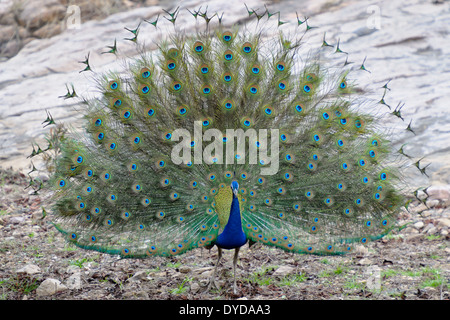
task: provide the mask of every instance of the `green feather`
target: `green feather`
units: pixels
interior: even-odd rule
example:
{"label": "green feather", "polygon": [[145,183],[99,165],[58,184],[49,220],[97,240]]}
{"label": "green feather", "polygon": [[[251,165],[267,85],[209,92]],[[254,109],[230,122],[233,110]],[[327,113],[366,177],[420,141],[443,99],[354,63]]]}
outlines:
{"label": "green feather", "polygon": [[[247,8],[248,15],[257,19],[257,32],[226,28],[220,24],[214,31],[211,23],[216,14],[208,17],[207,10],[190,12],[193,17],[202,16],[207,26],[206,31],[191,35],[175,33],[159,43],[158,53],[143,52],[120,72],[107,72],[96,77],[100,98],[79,101],[86,124],[84,133],[73,133],[59,141],[60,155],[57,160],[56,171],[49,183],[55,191],[51,213],[56,228],[72,243],[81,248],[127,257],[168,256],[180,254],[192,249],[212,246],[227,223],[230,212],[232,195],[230,185],[233,180],[239,181],[238,195],[244,233],[249,240],[301,254],[342,254],[350,251],[355,244],[376,240],[393,229],[401,207],[407,205],[402,194],[404,186],[403,167],[410,159],[402,148],[393,151],[382,113],[376,113],[388,89],[385,84],[383,98],[378,102],[367,99],[357,85],[358,70],[368,71],[363,64],[355,69],[347,61],[347,54],[341,50],[339,39],[333,52],[324,36],[315,53],[300,57],[302,37],[311,26],[297,18],[298,36],[291,37],[281,32],[278,36],[263,40],[262,31],[271,21],[260,19],[276,13],[257,14],[255,10]],[[227,129],[243,129],[241,138],[247,141],[244,149],[231,148],[237,140]],[[261,171],[275,165],[271,147],[279,147],[278,168],[273,175],[262,175]],[[180,12],[178,7],[165,18],[175,26]],[[135,37],[126,39],[138,43],[140,22],[136,29],[127,29]],[[403,120],[400,103],[391,114]],[[64,98],[77,98],[75,91],[68,88]],[[413,164],[425,175],[427,166],[422,166],[419,160]],[[107,53],[118,54],[115,41]],[[88,54],[84,62],[86,71],[91,71]],[[244,137],[253,128],[258,137]],[[278,21],[273,22],[277,28],[284,24],[279,14]],[[255,162],[249,163],[253,152],[259,152]],[[33,147],[31,157],[44,152]],[[55,124],[49,113],[44,123]],[[228,150],[232,152],[230,162],[225,161]],[[174,156],[188,159],[175,163]],[[407,130],[414,133],[409,123]],[[150,23],[156,27],[157,19]]]}

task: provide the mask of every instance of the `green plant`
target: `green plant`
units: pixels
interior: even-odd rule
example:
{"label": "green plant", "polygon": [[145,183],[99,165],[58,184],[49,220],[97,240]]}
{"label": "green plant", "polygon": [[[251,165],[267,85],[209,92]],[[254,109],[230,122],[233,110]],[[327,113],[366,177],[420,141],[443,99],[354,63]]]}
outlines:
{"label": "green plant", "polygon": [[103,278],[105,279],[100,279],[99,282],[101,283],[105,283],[109,281],[109,278],[107,277]]}
{"label": "green plant", "polygon": [[66,242],[63,250],[66,251],[77,251],[78,249],[78,248],[69,242]]}
{"label": "green plant", "polygon": [[124,288],[122,281],[118,280],[117,280],[113,278],[114,279],[111,279],[119,288],[122,292],[123,290],[123,286]]}
{"label": "green plant", "polygon": [[165,265],[169,268],[175,268],[175,269],[180,267],[181,266],[181,262],[172,263],[170,262]]}
{"label": "green plant", "polygon": [[[434,268],[428,267],[424,267],[421,271],[422,275],[428,278],[421,283],[421,288],[428,287],[433,287],[435,288],[445,284],[445,277],[443,277],[440,270]],[[445,285],[448,289],[449,285],[449,284]]]}
{"label": "green plant", "polygon": [[388,278],[398,274],[400,272],[397,270],[392,269],[388,269],[386,270],[382,270],[381,272],[381,276],[382,280],[384,278]]}
{"label": "green plant", "polygon": [[186,285],[184,284],[191,282],[193,279],[191,277],[187,277],[181,282],[183,283],[179,284],[176,288],[170,290],[169,292],[172,294],[181,294],[187,291],[188,288],[184,286]]}
{"label": "green plant", "polygon": [[149,274],[151,272],[160,272],[161,271],[160,266],[155,267],[157,268],[153,268],[149,270]]}
{"label": "green plant", "polygon": [[11,291],[15,292],[21,295],[28,294],[38,288],[39,284],[36,278],[21,275],[17,275],[17,276],[0,280],[0,288]]}
{"label": "green plant", "polygon": [[55,239],[55,233],[54,231],[50,231],[47,233],[47,237],[46,242],[49,244],[53,243]]}
{"label": "green plant", "polygon": [[251,283],[255,283],[259,285],[260,286],[265,286],[269,285],[273,282],[272,278],[267,276],[268,272],[274,270],[274,267],[270,267],[264,266],[261,271],[255,272],[250,275],[251,276],[246,279],[247,282]]}
{"label": "green plant", "polygon": [[71,260],[69,263],[70,265],[74,265],[80,267],[78,268],[83,268],[83,264],[88,261],[87,260],[86,258],[82,258],[82,259],[75,260]]}
{"label": "green plant", "polygon": [[366,288],[366,284],[362,281],[358,280],[356,276],[352,276],[351,278],[344,283],[343,287],[346,289],[356,289],[363,290]]}
{"label": "green plant", "polygon": [[346,268],[341,265],[338,265],[334,271],[332,272],[336,275],[342,274],[346,269]]}
{"label": "green plant", "polygon": [[430,240],[431,241],[440,239],[441,237],[440,235],[436,235],[432,234],[427,236],[426,235],[426,239]]}
{"label": "green plant", "polygon": [[305,274],[301,273],[300,274],[290,275],[288,275],[282,278],[279,283],[280,286],[292,286],[305,281],[306,279],[306,278]]}
{"label": "green plant", "polygon": [[322,270],[318,275],[319,278],[323,278],[330,277],[331,275],[330,271],[328,270]]}

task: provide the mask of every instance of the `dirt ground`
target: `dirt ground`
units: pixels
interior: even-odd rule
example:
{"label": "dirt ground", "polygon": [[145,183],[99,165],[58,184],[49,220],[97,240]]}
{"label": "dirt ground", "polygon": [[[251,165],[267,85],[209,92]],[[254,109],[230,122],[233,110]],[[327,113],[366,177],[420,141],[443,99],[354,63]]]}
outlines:
{"label": "dirt ground", "polygon": [[[192,251],[182,256],[170,258],[156,258],[141,260],[120,260],[116,257],[82,250],[69,245],[49,223],[49,217],[42,218],[42,207],[45,196],[29,195],[28,180],[24,174],[0,169],[0,300],[156,300],[229,300],[298,300],[449,300],[450,260],[449,236],[441,231],[442,221],[448,219],[450,209],[438,205],[417,215],[420,205],[411,204],[411,213],[404,212],[401,223],[413,222],[418,230],[409,227],[387,236],[381,240],[359,248],[348,256],[317,256],[295,255],[280,250],[255,245],[249,249],[247,245],[241,249],[237,272],[237,295],[233,294],[232,251],[226,251],[217,275],[218,290],[204,291],[217,257],[217,249]],[[420,221],[426,226],[434,223],[437,229],[430,232],[421,226]]]}

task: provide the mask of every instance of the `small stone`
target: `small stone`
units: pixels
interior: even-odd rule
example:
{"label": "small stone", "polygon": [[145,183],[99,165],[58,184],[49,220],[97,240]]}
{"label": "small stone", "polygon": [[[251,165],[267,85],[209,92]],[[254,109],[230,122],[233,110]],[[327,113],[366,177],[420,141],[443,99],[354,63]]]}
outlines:
{"label": "small stone", "polygon": [[424,223],[421,221],[419,221],[413,224],[414,229],[415,228],[418,230],[424,227]]}
{"label": "small stone", "polygon": [[280,276],[282,277],[293,273],[295,269],[293,267],[289,266],[281,266],[274,271],[273,276]]}
{"label": "small stone", "polygon": [[410,234],[418,234],[419,232],[416,228],[412,227],[408,227],[405,229],[405,233]]}
{"label": "small stone", "polygon": [[27,265],[26,265],[22,268],[17,270],[16,272],[19,274],[24,274],[33,275],[41,272],[41,270],[37,265],[29,264]]}
{"label": "small stone", "polygon": [[148,294],[144,291],[140,290],[142,291],[133,291],[125,292],[123,296],[124,299],[139,299],[148,300],[149,298]]}
{"label": "small stone", "polygon": [[10,218],[9,221],[10,224],[19,224],[24,222],[25,221],[25,217],[19,216],[14,216]]}
{"label": "small stone", "polygon": [[433,199],[426,201],[427,206],[431,208],[437,207],[440,203],[441,202],[437,199]]}
{"label": "small stone", "polygon": [[450,200],[450,185],[441,185],[437,186],[432,186],[427,189],[427,193],[431,196],[429,197],[433,199],[438,199],[446,201],[446,200]]}
{"label": "small stone", "polygon": [[198,276],[203,277],[208,277],[212,274],[214,267],[201,267],[203,268],[194,269],[194,273]]}
{"label": "small stone", "polygon": [[410,234],[412,235],[408,235],[405,240],[410,242],[419,240],[423,238],[423,235],[421,234]]}
{"label": "small stone", "polygon": [[67,279],[65,283],[68,288],[71,289],[77,289],[75,290],[81,289],[81,273],[79,272],[75,272],[77,273],[74,273]]}
{"label": "small stone", "polygon": [[141,281],[146,279],[147,277],[147,272],[143,270],[139,270],[141,271],[137,271],[132,277],[127,280],[129,282]]}
{"label": "small stone", "polygon": [[193,270],[190,267],[186,266],[180,266],[179,268],[179,272],[182,273],[189,273]]}
{"label": "small stone", "polygon": [[433,214],[434,210],[428,210],[421,213],[422,217],[429,217]]}
{"label": "small stone", "polygon": [[437,226],[440,227],[444,227],[449,228],[450,226],[450,219],[444,218],[442,218],[437,221],[439,221]]}
{"label": "small stone", "polygon": [[434,234],[438,231],[436,227],[433,227],[427,230],[427,234]]}
{"label": "small stone", "polygon": [[441,229],[440,235],[444,237],[445,237],[449,234],[447,230],[443,229],[442,231]]}
{"label": "small stone", "polygon": [[196,282],[193,282],[190,286],[191,292],[195,293],[196,292],[200,289],[200,285]]}
{"label": "small stone", "polygon": [[364,258],[358,261],[359,266],[360,265],[369,265],[373,264],[373,261],[367,258]]}
{"label": "small stone", "polygon": [[354,252],[359,255],[365,255],[369,253],[368,248],[363,245],[358,245],[357,247],[356,245]]}
{"label": "small stone", "polygon": [[420,203],[420,204],[414,207],[413,208],[413,212],[417,213],[419,212],[423,212],[424,210],[428,210],[428,209],[424,203]]}
{"label": "small stone", "polygon": [[421,231],[424,233],[428,233],[429,230],[436,227],[433,226],[435,225],[431,223],[430,223]]}
{"label": "small stone", "polygon": [[39,222],[40,219],[42,219],[42,211],[35,211],[33,212],[31,217],[33,222]]}
{"label": "small stone", "polygon": [[50,278],[45,280],[41,283],[41,284],[36,290],[37,297],[38,296],[49,296],[55,294],[55,293],[64,291],[68,289],[65,285],[61,284],[60,280]]}

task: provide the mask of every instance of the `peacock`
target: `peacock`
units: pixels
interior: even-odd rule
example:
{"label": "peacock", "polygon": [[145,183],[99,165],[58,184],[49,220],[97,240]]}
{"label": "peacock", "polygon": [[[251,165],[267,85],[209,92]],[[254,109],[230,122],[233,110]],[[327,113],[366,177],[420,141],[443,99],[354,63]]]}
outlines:
{"label": "peacock", "polygon": [[[337,255],[349,253],[358,245],[382,238],[397,226],[397,217],[403,206],[407,207],[404,171],[411,159],[403,150],[395,151],[391,142],[393,119],[403,121],[400,104],[394,111],[383,99],[390,89],[386,83],[381,102],[366,97],[366,91],[357,86],[358,74],[371,72],[364,66],[350,62],[348,54],[337,45],[328,44],[324,34],[322,43],[306,54],[300,53],[306,35],[313,28],[308,21],[297,18],[295,33],[284,32],[280,12],[274,13],[267,9],[262,13],[246,7],[249,22],[241,26],[225,26],[222,15],[201,9],[189,11],[193,18],[206,21],[193,35],[177,30],[159,42],[157,51],[143,50],[138,39],[141,28],[160,28],[160,15],[153,21],[143,20],[136,29],[126,29],[133,35],[125,40],[136,43],[137,57],[126,60],[122,71],[94,72],[87,54],[83,71],[92,76],[98,95],[91,99],[77,96],[73,84],[63,99],[76,99],[85,123],[83,132],[71,132],[56,140],[49,139],[49,148],[33,150],[32,156],[49,151],[58,151],[54,160],[54,172],[48,183],[53,191],[51,213],[53,226],[71,243],[78,247],[127,258],[170,257],[198,248],[218,247],[218,258],[208,286],[215,286],[215,274],[224,250],[235,249],[233,261],[234,282],[233,289],[236,294],[236,268],[240,247],[258,243],[298,254]],[[115,39],[103,54],[118,55],[120,47]],[[179,7],[163,16],[175,27]],[[47,113],[46,126],[56,124],[52,116]],[[272,31],[272,37],[263,37],[266,30]],[[426,173],[418,161],[416,167]]]}

